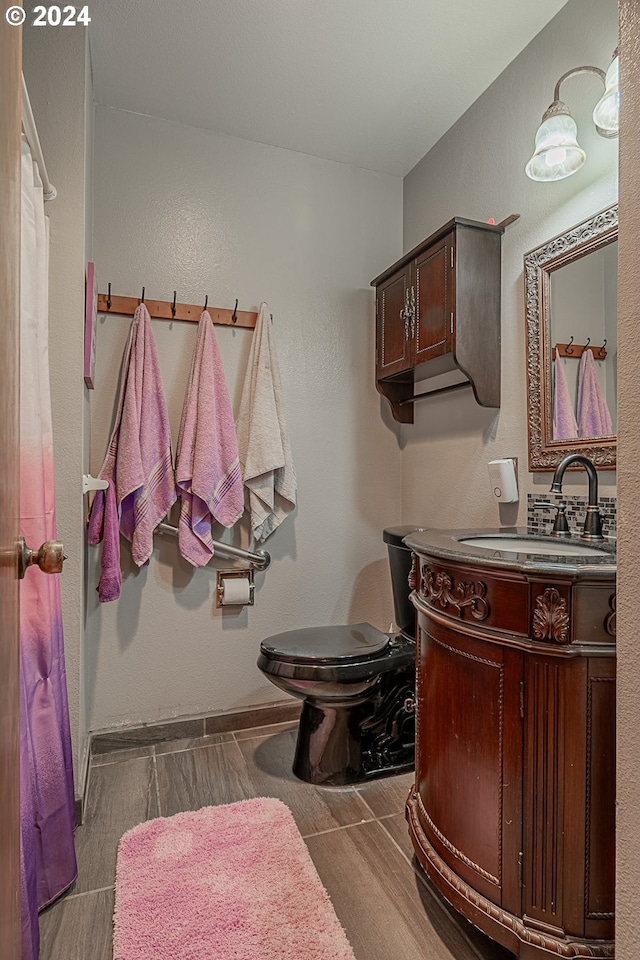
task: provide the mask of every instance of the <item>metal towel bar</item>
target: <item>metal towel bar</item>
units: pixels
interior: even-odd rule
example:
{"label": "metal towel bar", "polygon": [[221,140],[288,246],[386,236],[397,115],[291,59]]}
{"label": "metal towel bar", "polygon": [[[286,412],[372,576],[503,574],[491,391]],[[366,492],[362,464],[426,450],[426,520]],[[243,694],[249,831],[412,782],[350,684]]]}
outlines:
{"label": "metal towel bar", "polygon": [[[252,552],[221,542],[213,541],[215,555],[227,558],[244,560],[250,563],[259,570],[266,570],[269,566],[271,562],[271,556],[267,551],[261,550],[256,552]],[[178,528],[171,525],[165,522],[161,522],[156,529],[158,532],[175,537],[178,535]]]}

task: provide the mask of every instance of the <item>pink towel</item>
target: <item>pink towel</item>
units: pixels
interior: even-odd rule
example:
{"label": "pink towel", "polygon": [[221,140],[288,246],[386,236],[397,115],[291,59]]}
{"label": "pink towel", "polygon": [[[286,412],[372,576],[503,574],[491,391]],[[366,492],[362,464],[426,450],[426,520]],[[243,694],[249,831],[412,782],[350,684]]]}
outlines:
{"label": "pink towel", "polygon": [[578,399],[577,404],[579,437],[596,437],[609,436],[613,435],[612,422],[606,401],[602,393],[599,378],[592,351],[585,348],[581,358],[578,376]]}
{"label": "pink towel", "polygon": [[553,402],[553,439],[557,440],[578,438],[578,428],[567,384],[561,357],[557,352],[554,363],[555,377],[555,386]]}
{"label": "pink towel", "polygon": [[101,490],[97,492],[96,498],[101,497],[105,505],[92,510],[88,531],[88,543],[97,544],[104,539],[101,561],[101,574],[97,588],[99,601],[104,602],[115,600],[119,598],[121,590],[120,549],[120,537],[115,488],[113,482],[109,481],[107,492]]}
{"label": "pink towel", "polygon": [[[123,360],[120,397],[116,419],[107,454],[98,477],[114,482],[117,507],[120,512],[119,530],[132,544],[132,557],[139,567],[147,562],[153,550],[153,532],[176,499],[175,483],[172,465],[170,431],[155,341],[147,308],[142,303],[136,310]],[[105,499],[99,492],[92,506],[90,524],[93,531],[104,527],[104,536],[114,542],[108,516],[103,519]]]}
{"label": "pink towel", "polygon": [[198,338],[192,362],[190,377],[183,409],[176,458],[176,482],[181,495],[181,511],[179,523],[179,546],[183,557],[195,566],[202,566],[209,562],[214,552],[211,528],[214,521],[230,528],[243,514],[243,490],[233,414],[213,324],[209,313],[204,311],[199,321]]}

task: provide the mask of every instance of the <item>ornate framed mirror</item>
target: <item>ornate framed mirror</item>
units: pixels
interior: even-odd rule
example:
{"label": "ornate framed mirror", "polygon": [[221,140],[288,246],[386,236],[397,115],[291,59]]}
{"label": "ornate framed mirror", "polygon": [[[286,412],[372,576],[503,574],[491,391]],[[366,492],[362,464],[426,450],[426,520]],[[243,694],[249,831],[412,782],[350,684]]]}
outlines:
{"label": "ornate framed mirror", "polygon": [[[618,209],[616,204],[524,255],[528,405],[529,470],[550,472],[569,453],[578,453],[588,456],[598,468],[615,468],[616,462],[617,257]],[[586,351],[591,351],[591,357],[582,358]]]}

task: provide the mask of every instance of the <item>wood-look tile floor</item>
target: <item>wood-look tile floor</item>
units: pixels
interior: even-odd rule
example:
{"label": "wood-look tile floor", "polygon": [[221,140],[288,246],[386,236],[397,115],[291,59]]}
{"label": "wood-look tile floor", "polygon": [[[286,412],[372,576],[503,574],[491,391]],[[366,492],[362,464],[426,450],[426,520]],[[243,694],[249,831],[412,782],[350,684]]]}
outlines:
{"label": "wood-look tile floor", "polygon": [[358,960],[513,960],[513,955],[488,939],[450,909],[416,869],[402,809],[414,775],[391,776],[359,787],[326,788],[302,783],[291,772],[297,724],[281,724],[103,753],[93,758],[84,824],[75,833],[80,876],[68,894],[41,915],[41,960],[112,960],[113,890],[117,844],[122,834],[143,820],[259,796],[279,797],[291,810]]}

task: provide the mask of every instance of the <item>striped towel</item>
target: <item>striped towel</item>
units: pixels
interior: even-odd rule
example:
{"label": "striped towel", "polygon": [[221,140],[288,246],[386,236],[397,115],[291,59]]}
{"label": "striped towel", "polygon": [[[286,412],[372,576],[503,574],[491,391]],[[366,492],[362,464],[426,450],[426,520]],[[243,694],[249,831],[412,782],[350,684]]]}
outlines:
{"label": "striped towel", "polygon": [[209,312],[203,311],[199,322],[197,342],[192,362],[189,383],[183,408],[176,458],[176,480],[181,499],[181,510],[178,530],[179,548],[184,558],[196,567],[206,565],[214,552],[212,524],[216,522],[230,528],[243,514],[243,490],[233,413],[213,324]]}
{"label": "striped towel", "polygon": [[[132,556],[138,567],[147,564],[153,549],[153,532],[177,498],[172,462],[170,430],[155,341],[147,308],[141,303],[135,313],[123,360],[119,401],[115,424],[106,457],[98,477],[114,483],[120,531],[132,544]],[[90,531],[103,531],[105,495],[98,490],[91,509]]]}

